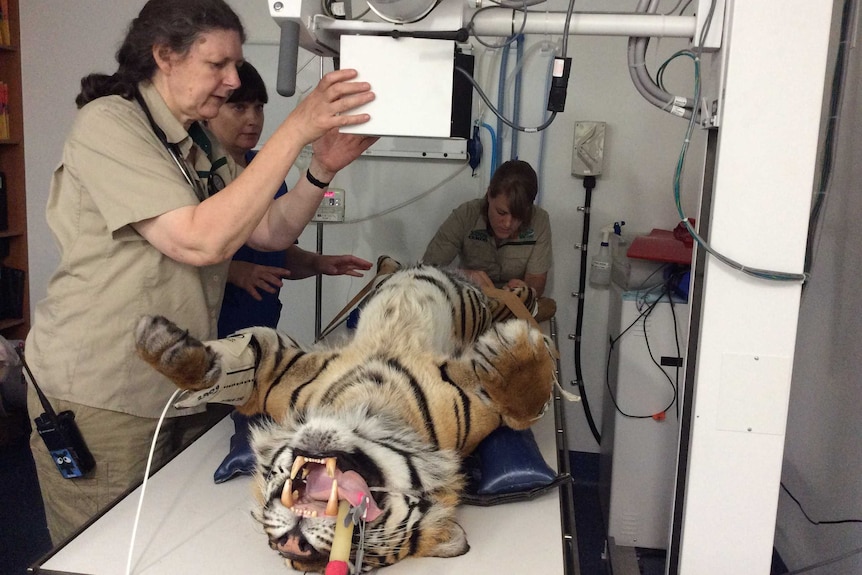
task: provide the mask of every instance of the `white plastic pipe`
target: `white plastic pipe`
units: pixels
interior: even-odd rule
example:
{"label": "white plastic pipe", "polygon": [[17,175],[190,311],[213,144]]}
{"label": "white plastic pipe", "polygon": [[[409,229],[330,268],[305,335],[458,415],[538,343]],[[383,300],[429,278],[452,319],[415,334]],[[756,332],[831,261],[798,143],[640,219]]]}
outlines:
{"label": "white plastic pipe", "polygon": [[[603,13],[599,14],[581,13],[574,13],[571,18],[568,33],[574,35],[618,36],[628,37],[635,36],[693,38],[696,27],[696,18],[692,16],[669,16],[654,14],[617,14]],[[478,13],[474,20],[474,33],[481,36],[509,36],[520,31],[523,13],[513,10],[489,10]],[[522,33],[553,34],[562,34],[566,16],[565,12],[531,12],[527,18]]]}
{"label": "white plastic pipe", "polygon": [[[694,38],[697,19],[693,16],[668,16],[656,14],[574,13],[571,19],[568,33],[576,35],[617,36],[629,37],[636,36]],[[318,30],[340,33],[385,33],[394,29],[413,30],[441,30],[432,22],[422,22],[401,26],[383,22],[366,22],[346,20],[335,20],[317,15],[313,21]],[[515,10],[498,9],[483,11],[476,15],[474,22],[474,33],[480,36],[509,36],[520,31],[523,14]],[[522,32],[550,35],[562,34],[565,23],[566,12],[530,12]]]}

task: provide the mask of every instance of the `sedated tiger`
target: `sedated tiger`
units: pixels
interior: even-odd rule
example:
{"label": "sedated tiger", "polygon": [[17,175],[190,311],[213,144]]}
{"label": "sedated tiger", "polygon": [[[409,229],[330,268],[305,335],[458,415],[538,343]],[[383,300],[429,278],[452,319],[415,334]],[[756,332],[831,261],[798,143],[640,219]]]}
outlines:
{"label": "sedated tiger", "polygon": [[354,336],[339,346],[304,348],[286,335],[270,328],[251,328],[221,341],[200,342],[163,317],[143,317],[135,332],[138,354],[192,396],[184,405],[205,401],[233,403],[242,414],[267,413],[275,422],[254,428],[251,441],[257,459],[255,476],[257,501],[252,512],[267,534],[270,547],[278,551],[294,570],[324,572],[331,547],[338,500],[346,499],[352,506],[369,494],[361,572],[369,571],[413,556],[453,557],[469,551],[466,535],[454,518],[464,480],[459,471],[462,460],[483,439],[501,425],[523,430],[541,416],[551,397],[556,367],[544,335],[521,319],[492,322],[488,300],[477,287],[460,276],[436,267],[420,265],[399,269],[384,279],[365,303]]}

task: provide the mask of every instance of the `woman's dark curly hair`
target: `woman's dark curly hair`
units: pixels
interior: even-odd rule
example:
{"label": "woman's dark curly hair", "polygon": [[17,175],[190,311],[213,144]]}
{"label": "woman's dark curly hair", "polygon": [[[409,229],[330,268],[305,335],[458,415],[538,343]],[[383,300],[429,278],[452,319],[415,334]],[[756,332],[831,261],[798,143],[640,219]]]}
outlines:
{"label": "woman's dark curly hair", "polygon": [[502,194],[508,198],[510,214],[523,224],[528,224],[532,218],[533,206],[538,190],[538,183],[537,174],[529,163],[521,160],[510,160],[500,165],[492,176],[487,193],[483,200],[481,210],[487,222],[489,205],[488,198],[495,198]]}
{"label": "woman's dark curly hair", "polygon": [[138,83],[152,78],[156,70],[156,63],[151,52],[154,45],[164,45],[177,54],[186,54],[201,33],[216,30],[236,31],[240,36],[241,41],[245,42],[245,33],[239,17],[223,0],[149,0],[131,23],[124,40],[116,55],[119,66],[113,75],[93,73],[81,79],[81,91],[76,98],[78,108],[99,97],[110,95],[119,95],[129,100],[134,96]]}

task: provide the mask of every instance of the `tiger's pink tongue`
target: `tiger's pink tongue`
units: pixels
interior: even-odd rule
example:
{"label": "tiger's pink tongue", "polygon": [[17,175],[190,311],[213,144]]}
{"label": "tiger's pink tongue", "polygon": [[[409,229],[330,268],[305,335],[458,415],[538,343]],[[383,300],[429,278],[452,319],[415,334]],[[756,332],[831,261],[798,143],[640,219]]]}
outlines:
{"label": "tiger's pink tongue", "polygon": [[[374,521],[382,512],[375,502],[365,481],[359,474],[353,471],[344,472],[336,470],[335,476],[338,486],[338,494],[339,500],[345,500],[353,506],[357,506],[361,502],[364,495],[368,495],[369,500],[365,517],[366,521]],[[306,495],[316,500],[326,501],[330,496],[333,479],[328,476],[323,466],[316,466],[306,478]]]}

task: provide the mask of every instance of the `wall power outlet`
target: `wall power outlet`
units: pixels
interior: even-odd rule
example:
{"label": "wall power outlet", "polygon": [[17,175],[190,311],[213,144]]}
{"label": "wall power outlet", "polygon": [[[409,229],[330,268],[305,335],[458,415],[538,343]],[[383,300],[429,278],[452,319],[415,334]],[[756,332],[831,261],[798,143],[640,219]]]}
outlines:
{"label": "wall power outlet", "polygon": [[345,190],[337,188],[329,188],[325,190],[323,198],[312,220],[315,222],[343,222],[345,219]]}
{"label": "wall power outlet", "polygon": [[574,142],[572,156],[572,175],[579,176],[596,176],[602,173],[606,126],[605,122],[580,121],[575,124]]}

